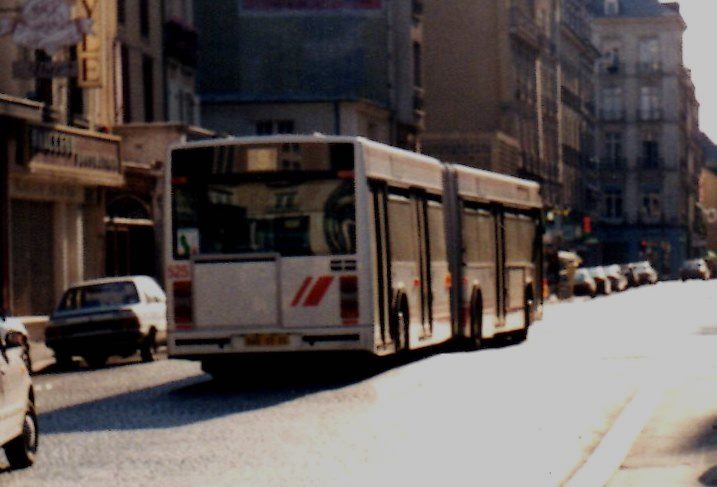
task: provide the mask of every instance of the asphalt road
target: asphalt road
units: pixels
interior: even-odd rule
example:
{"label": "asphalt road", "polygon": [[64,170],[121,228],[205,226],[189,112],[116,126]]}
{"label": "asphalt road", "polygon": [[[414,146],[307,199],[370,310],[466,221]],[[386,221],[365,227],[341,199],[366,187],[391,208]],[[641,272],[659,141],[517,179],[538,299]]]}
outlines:
{"label": "asphalt road", "polygon": [[[545,319],[532,329],[527,343],[478,351],[438,351],[401,363],[384,363],[364,369],[334,363],[302,368],[287,363],[272,371],[260,366],[241,371],[243,386],[224,386],[211,381],[195,363],[166,359],[143,365],[136,359],[118,361],[103,369],[48,370],[35,377],[42,434],[37,464],[28,470],[0,473],[0,484],[11,486],[193,486],[197,485],[256,486],[476,485],[513,486],[602,485],[616,472],[626,472],[635,454],[630,448],[641,443],[640,431],[649,431],[653,413],[667,407],[672,389],[698,375],[712,383],[717,376],[717,317],[713,311],[717,282],[662,283],[611,296],[545,306]],[[717,443],[706,442],[699,454],[706,465],[694,465],[694,472],[708,470]],[[613,485],[626,485],[613,476]]]}

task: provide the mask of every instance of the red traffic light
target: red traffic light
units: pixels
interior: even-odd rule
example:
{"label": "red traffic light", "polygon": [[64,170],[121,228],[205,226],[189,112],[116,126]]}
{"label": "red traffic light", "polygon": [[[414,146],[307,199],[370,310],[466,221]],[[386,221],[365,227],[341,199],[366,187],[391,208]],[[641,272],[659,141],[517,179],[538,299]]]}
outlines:
{"label": "red traffic light", "polygon": [[582,229],[584,234],[588,234],[592,233],[592,224],[591,217],[587,215],[584,215],[582,219]]}

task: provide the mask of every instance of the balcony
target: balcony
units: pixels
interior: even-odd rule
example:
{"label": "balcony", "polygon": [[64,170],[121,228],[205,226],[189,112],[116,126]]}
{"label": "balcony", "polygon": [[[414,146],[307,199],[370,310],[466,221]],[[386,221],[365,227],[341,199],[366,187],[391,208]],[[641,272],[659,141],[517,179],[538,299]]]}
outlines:
{"label": "balcony", "polygon": [[599,167],[601,171],[617,171],[626,169],[627,166],[625,157],[620,156],[610,156],[601,158]]}
{"label": "balcony", "polygon": [[608,122],[621,122],[625,121],[625,111],[622,109],[604,109],[600,111],[600,120]]}
{"label": "balcony", "polygon": [[643,156],[638,158],[638,168],[642,170],[654,170],[664,168],[664,158],[657,156]]}
{"label": "balcony", "polygon": [[197,37],[197,32],[192,27],[188,26],[176,19],[170,19],[165,23],[164,30],[164,48],[166,56],[174,59],[186,66],[194,67],[197,63],[197,54],[198,50]]}
{"label": "balcony", "polygon": [[638,121],[645,122],[654,121],[658,121],[662,120],[662,109],[655,107],[644,109],[642,108],[637,110],[637,117]]}
{"label": "balcony", "polygon": [[653,62],[638,62],[636,66],[637,73],[644,75],[657,74],[661,73],[662,69],[662,65],[658,60]]}
{"label": "balcony", "polygon": [[603,74],[612,75],[616,75],[621,73],[623,69],[623,64],[616,60],[607,60],[602,63],[602,67],[601,72]]}
{"label": "balcony", "polygon": [[529,46],[537,50],[541,48],[543,40],[543,36],[541,30],[532,17],[527,14],[521,9],[517,7],[510,7],[510,34],[525,43]]}

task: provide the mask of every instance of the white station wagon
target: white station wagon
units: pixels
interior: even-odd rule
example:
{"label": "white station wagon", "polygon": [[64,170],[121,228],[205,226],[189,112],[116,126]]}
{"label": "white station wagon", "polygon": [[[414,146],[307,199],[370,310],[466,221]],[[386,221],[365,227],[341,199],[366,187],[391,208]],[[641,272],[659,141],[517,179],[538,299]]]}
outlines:
{"label": "white station wagon", "polygon": [[38,429],[34,401],[34,392],[25,356],[26,351],[27,337],[24,325],[16,319],[0,317],[0,443],[3,447],[8,461],[12,468],[24,468],[33,464],[38,445]]}
{"label": "white station wagon", "polygon": [[82,356],[91,367],[103,366],[110,355],[128,357],[139,351],[143,361],[151,361],[158,344],[166,342],[166,296],[155,280],[147,276],[126,276],[85,281],[67,289],[51,317],[45,332],[46,345],[53,350],[58,363],[69,362],[74,355]]}

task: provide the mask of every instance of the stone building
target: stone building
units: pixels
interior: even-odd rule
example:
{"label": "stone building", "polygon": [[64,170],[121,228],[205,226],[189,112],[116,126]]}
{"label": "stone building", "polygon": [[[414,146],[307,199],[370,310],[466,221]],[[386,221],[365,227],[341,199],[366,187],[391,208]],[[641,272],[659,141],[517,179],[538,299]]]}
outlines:
{"label": "stone building", "polygon": [[[560,126],[562,200],[566,209],[560,217],[562,246],[580,251],[586,263],[597,263],[599,251],[591,234],[592,222],[597,220],[597,211],[601,198],[596,172],[595,141],[596,122],[595,103],[595,65],[601,54],[592,42],[592,29],[587,0],[562,0],[559,32],[560,84]],[[549,225],[548,230],[557,233],[556,225]]]}
{"label": "stone building", "polygon": [[424,152],[440,158],[535,180],[541,183],[544,200],[549,207],[563,206],[561,175],[559,115],[560,96],[558,38],[560,23],[560,4],[555,0],[426,0],[424,20],[425,67],[425,94],[426,128],[422,141]]}
{"label": "stone building", "polygon": [[[23,0],[3,3],[0,26],[0,109],[0,278],[2,296],[0,307],[17,315],[44,314],[51,310],[65,287],[76,280],[104,275],[104,206],[107,189],[124,185],[120,156],[120,138],[107,133],[114,122],[113,40],[116,36],[114,9],[98,1],[71,4],[50,0]],[[72,18],[82,19],[73,25]]]}
{"label": "stone building", "polygon": [[[186,35],[164,36],[170,26],[161,5],[170,13],[178,1],[152,2],[145,0],[4,0],[0,15],[0,149],[0,309],[18,315],[43,315],[49,313],[68,284],[84,279],[128,272],[160,274],[156,251],[147,245],[159,238],[157,204],[160,178],[168,143],[208,133],[188,127],[187,122],[196,123],[196,110],[172,108],[172,100],[165,99],[165,65],[165,57],[181,67],[186,79],[173,81],[174,92],[183,91],[182,100],[188,101],[193,83],[193,71],[186,52],[192,43],[181,43],[194,36],[190,18],[181,20]],[[134,234],[146,244],[137,252],[126,237]],[[144,132],[138,136],[131,126],[144,123]],[[171,114],[175,124],[160,123]],[[173,50],[165,46],[174,39]],[[148,134],[158,135],[147,141]]]}
{"label": "stone building", "polygon": [[701,158],[698,123],[698,106],[689,70],[683,65],[682,36],[686,27],[676,3],[661,3],[656,0],[593,0],[595,42],[603,54],[598,80],[599,126],[597,145],[600,158],[600,180],[603,196],[601,220],[597,232],[601,245],[604,263],[649,259],[664,277],[674,276],[683,260],[704,250],[704,239],[695,231]]}
{"label": "stone building", "polygon": [[300,2],[285,0],[217,0],[212,2],[195,2],[195,20],[201,35],[200,41],[201,58],[198,65],[202,120],[205,126],[220,132],[241,135],[283,133],[314,133],[360,135],[385,143],[415,149],[423,125],[422,0],[338,0],[330,2],[311,0]]}

